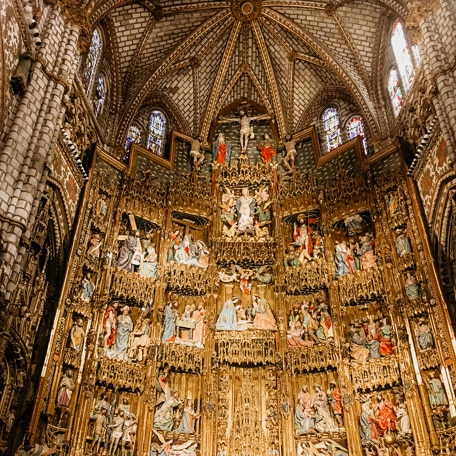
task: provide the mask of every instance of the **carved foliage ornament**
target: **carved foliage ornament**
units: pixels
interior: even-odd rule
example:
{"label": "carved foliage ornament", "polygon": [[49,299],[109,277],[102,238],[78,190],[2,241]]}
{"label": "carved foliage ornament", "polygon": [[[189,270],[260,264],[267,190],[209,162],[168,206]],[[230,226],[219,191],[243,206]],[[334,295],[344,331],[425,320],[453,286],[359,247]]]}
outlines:
{"label": "carved foliage ornament", "polygon": [[261,0],[231,0],[231,10],[234,16],[238,21],[245,22],[250,22],[254,20],[261,14],[261,10],[262,6]]}

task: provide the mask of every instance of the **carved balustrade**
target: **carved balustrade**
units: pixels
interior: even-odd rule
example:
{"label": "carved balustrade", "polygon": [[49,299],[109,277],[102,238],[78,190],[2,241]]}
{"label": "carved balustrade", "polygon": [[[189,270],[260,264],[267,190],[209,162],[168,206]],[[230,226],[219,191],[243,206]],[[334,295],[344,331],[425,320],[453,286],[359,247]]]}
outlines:
{"label": "carved balustrade", "polygon": [[289,181],[283,181],[279,183],[277,193],[277,205],[279,210],[284,213],[304,212],[319,206],[318,198],[319,196],[319,188],[316,179],[309,173],[305,175],[295,172]]}
{"label": "carved balustrade", "polygon": [[75,368],[79,368],[80,365],[82,352],[70,348],[65,351],[64,356],[64,363],[68,366],[74,367]]}
{"label": "carved balustrade", "polygon": [[425,297],[421,297],[414,299],[406,299],[405,304],[405,309],[406,313],[409,318],[418,317],[427,313],[428,311],[428,303]]}
{"label": "carved balustrade", "polygon": [[172,262],[167,264],[165,274],[168,289],[180,294],[194,296],[205,295],[210,289],[211,283],[211,279],[207,269],[199,267]]}
{"label": "carved balustrade", "polygon": [[246,240],[233,240],[219,239],[214,241],[214,249],[216,257],[216,261],[219,265],[226,266],[233,264],[237,264],[243,266],[258,266],[272,264],[274,263],[275,245],[274,240],[264,240],[255,242],[254,238],[246,238]]}
{"label": "carved balustrade", "polygon": [[168,366],[172,370],[182,372],[199,373],[203,372],[204,362],[204,349],[173,343],[166,343],[159,346],[157,358],[157,364],[162,367]]}
{"label": "carved balustrade", "polygon": [[292,295],[308,294],[328,287],[329,281],[326,260],[319,258],[307,263],[300,267],[290,267],[285,269],[284,274],[284,281],[286,293]]}
{"label": "carved balustrade", "polygon": [[164,222],[165,213],[164,209],[167,207],[168,193],[167,187],[155,181],[153,175],[147,175],[144,179],[136,180],[129,179],[124,185],[121,199],[119,205],[124,212],[135,214],[148,220],[154,220],[158,225],[162,226]]}
{"label": "carved balustrade", "polygon": [[402,254],[398,259],[398,269],[401,273],[402,272],[416,268],[415,267],[415,262],[413,253],[405,253],[407,254]]}
{"label": "carved balustrade", "polygon": [[394,356],[390,356],[382,358],[375,359],[362,363],[351,363],[351,372],[352,382],[354,389],[360,392],[367,391],[373,391],[378,388],[384,388],[387,386],[393,386],[399,384],[401,380],[401,374],[398,362]]}
{"label": "carved balustrade", "polygon": [[98,383],[109,385],[115,385],[116,388],[121,388],[142,393],[145,383],[145,368],[143,364],[139,365],[128,362],[122,362],[104,358],[99,361],[96,379]]}
{"label": "carved balustrade", "polygon": [[276,364],[276,333],[271,331],[265,331],[257,330],[255,331],[217,331],[215,337],[216,347],[216,351],[219,363],[223,364],[256,366]]}
{"label": "carved balustrade", "polygon": [[137,273],[129,272],[115,268],[112,274],[111,289],[111,293],[116,296],[128,300],[132,299],[139,303],[149,303],[153,301],[155,289],[155,279],[143,277]]}
{"label": "carved balustrade", "polygon": [[353,171],[347,170],[339,170],[335,177],[325,181],[324,187],[320,188],[324,196],[324,202],[327,207],[337,206],[340,202],[346,204],[347,201],[354,202],[360,198],[364,198],[365,194],[369,191],[369,185],[364,173],[353,174]]}
{"label": "carved balustrade", "polygon": [[375,267],[365,271],[357,271],[353,274],[347,274],[337,279],[337,284],[340,302],[343,305],[355,305],[359,303],[371,301],[381,298],[385,291],[382,276],[382,272],[380,267]]}
{"label": "carved balustrade", "polygon": [[332,344],[323,344],[310,347],[294,348],[287,351],[286,360],[287,371],[295,375],[314,371],[318,371],[330,368],[335,368],[340,358],[340,354],[339,353]]}
{"label": "carved balustrade", "polygon": [[425,352],[418,353],[417,356],[418,360],[421,370],[434,369],[439,368],[440,364],[440,360],[437,351],[433,349],[434,350],[429,350]]}
{"label": "carved balustrade", "polygon": [[173,207],[173,210],[180,210],[201,215],[208,217],[212,214],[213,209],[212,192],[210,180],[206,178],[205,179],[199,178],[194,174],[188,175],[179,175],[170,185],[168,198],[170,207]]}
{"label": "carved balustrade", "polygon": [[231,166],[226,162],[222,163],[217,163],[212,166],[215,174],[215,181],[221,186],[235,187],[243,185],[259,185],[266,182],[273,182],[276,165],[273,164],[259,163],[253,166]]}

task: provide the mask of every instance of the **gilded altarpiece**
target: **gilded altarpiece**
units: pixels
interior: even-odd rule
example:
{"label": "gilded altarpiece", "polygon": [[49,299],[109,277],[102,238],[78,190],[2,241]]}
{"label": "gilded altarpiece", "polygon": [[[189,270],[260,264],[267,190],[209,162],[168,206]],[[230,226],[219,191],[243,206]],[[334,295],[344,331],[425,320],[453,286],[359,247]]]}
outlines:
{"label": "gilded altarpiece", "polygon": [[[356,140],[319,159],[306,142],[297,147],[296,162],[284,166],[270,150],[262,156],[243,148],[234,161],[228,158],[221,134],[215,140],[211,175],[203,175],[196,169],[165,184],[154,171],[139,172],[114,161],[100,150],[88,185],[61,306],[55,325],[30,433],[67,455],[165,456],[202,455],[230,456],[347,455],[430,456],[432,447],[452,448],[454,405],[454,358],[443,316],[444,308],[414,213],[416,206],[413,190],[386,160],[381,166],[370,165]],[[259,146],[272,148],[271,133]]]}

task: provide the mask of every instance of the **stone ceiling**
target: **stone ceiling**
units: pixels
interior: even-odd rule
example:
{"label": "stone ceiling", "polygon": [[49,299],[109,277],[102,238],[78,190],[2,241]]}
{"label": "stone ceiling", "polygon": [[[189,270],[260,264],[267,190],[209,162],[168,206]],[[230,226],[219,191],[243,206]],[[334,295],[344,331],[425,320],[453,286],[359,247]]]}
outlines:
{"label": "stone ceiling", "polygon": [[385,112],[379,110],[385,95],[383,70],[388,37],[393,20],[405,16],[404,0],[322,0],[318,1],[296,0],[239,0],[204,2],[196,0],[127,1],[123,0],[100,1],[89,8],[92,25],[103,22],[110,35],[109,39],[117,71],[116,78],[118,137],[124,136],[128,125],[141,107],[160,96],[164,97],[182,121],[183,134],[207,136],[213,119],[224,109],[248,101],[258,111],[274,115],[280,137],[306,127],[309,110],[318,110],[325,93],[341,93],[355,105],[365,118],[372,136],[379,135],[385,121]]}

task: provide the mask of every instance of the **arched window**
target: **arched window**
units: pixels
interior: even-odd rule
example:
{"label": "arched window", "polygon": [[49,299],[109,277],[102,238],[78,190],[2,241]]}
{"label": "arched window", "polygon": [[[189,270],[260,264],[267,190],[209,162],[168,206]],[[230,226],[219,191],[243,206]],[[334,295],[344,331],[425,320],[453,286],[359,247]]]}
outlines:
{"label": "arched window", "polygon": [[401,109],[403,100],[401,87],[399,81],[398,73],[396,69],[392,68],[389,75],[388,82],[388,90],[393,107],[393,111],[395,116],[397,116]]}
{"label": "arched window", "polygon": [[101,54],[102,48],[102,44],[101,35],[98,30],[99,29],[94,29],[92,36],[88,55],[87,55],[84,66],[81,71],[81,75],[82,83],[84,87],[87,95],[89,93],[92,86],[97,65]]}
{"label": "arched window", "polygon": [[136,126],[135,125],[131,125],[128,130],[128,131],[125,144],[125,149],[128,151],[133,143],[140,144],[141,140],[142,131]]}
{"label": "arched window", "polygon": [[154,110],[150,116],[149,125],[149,130],[147,144],[147,149],[158,155],[162,157],[164,154],[164,143],[166,131],[166,119],[163,113],[158,110]]}
{"label": "arched window", "polygon": [[397,20],[393,27],[391,39],[391,44],[398,69],[405,93],[407,93],[413,81],[415,75],[415,71],[409,47],[404,32],[402,24]]}
{"label": "arched window", "polygon": [[361,116],[353,116],[348,122],[346,126],[347,133],[348,139],[352,139],[356,137],[356,136],[360,136],[362,141],[364,153],[367,155],[368,150],[367,147],[367,141],[365,135],[364,121]]}
{"label": "arched window", "polygon": [[98,77],[98,78],[96,86],[94,100],[93,99],[95,117],[99,117],[98,116],[101,112],[105,102],[106,94],[105,79],[102,75]]}
{"label": "arched window", "polygon": [[330,107],[325,110],[322,117],[323,123],[324,132],[326,141],[326,145],[327,153],[338,147],[342,142],[341,138],[340,127],[339,115],[337,109],[334,107]]}

